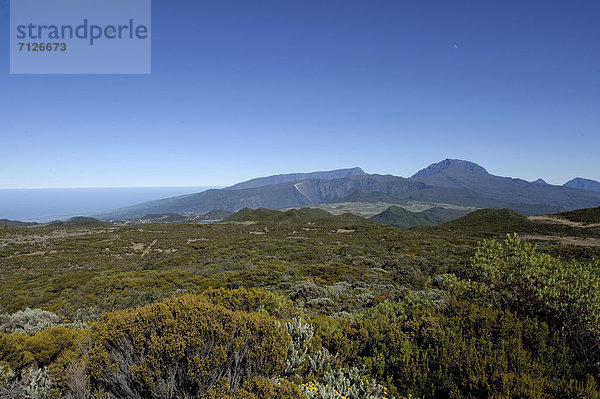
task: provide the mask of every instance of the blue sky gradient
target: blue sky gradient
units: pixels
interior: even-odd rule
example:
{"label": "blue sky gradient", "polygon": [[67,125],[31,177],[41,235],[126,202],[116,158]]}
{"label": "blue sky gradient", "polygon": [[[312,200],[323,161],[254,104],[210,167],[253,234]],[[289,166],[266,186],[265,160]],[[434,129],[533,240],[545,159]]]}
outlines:
{"label": "blue sky gradient", "polygon": [[494,1],[364,1],[342,0],[318,1],[153,1],[152,31],[152,75],[25,76],[8,74],[9,1],[0,0],[0,65],[0,188],[73,187],[192,186],[227,185],[258,176],[359,166],[368,172],[407,176],[446,157],[475,161],[495,174],[561,184],[575,176],[600,179],[600,2],[498,0]]}

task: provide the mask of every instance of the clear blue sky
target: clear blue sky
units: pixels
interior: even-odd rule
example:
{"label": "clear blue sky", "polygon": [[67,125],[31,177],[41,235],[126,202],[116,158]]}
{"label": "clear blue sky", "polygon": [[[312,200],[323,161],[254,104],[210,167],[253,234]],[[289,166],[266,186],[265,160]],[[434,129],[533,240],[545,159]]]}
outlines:
{"label": "clear blue sky", "polygon": [[8,74],[8,0],[0,0],[0,65],[0,187],[78,187],[224,185],[262,175],[360,166],[368,172],[407,176],[443,158],[459,158],[477,162],[495,174],[533,179],[540,177],[558,185],[575,176],[600,179],[600,1],[503,0],[433,1],[274,0],[270,1],[153,1],[153,56],[151,76],[12,76]]}

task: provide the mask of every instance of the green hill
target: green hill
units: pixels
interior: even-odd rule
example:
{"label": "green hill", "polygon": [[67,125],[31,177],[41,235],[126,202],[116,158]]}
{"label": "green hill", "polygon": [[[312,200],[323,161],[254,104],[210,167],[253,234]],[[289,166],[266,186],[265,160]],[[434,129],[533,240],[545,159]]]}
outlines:
{"label": "green hill", "polygon": [[230,216],[227,220],[232,221],[240,222],[255,221],[271,221],[275,218],[283,212],[281,212],[264,208],[253,209],[249,208],[244,208]]}
{"label": "green hill", "polygon": [[406,229],[417,226],[431,226],[443,223],[445,220],[434,214],[430,214],[423,212],[412,212],[397,206],[392,206],[384,211],[370,218],[371,221],[380,224],[393,226]]}
{"label": "green hill", "polygon": [[574,222],[578,222],[586,224],[591,224],[600,223],[600,207],[595,208],[589,208],[576,210],[568,212],[560,213],[553,215],[561,218],[569,220]]}
{"label": "green hill", "polygon": [[[482,209],[470,213],[467,215],[449,222],[436,226],[419,228],[439,234],[455,234],[480,238],[491,237],[502,237],[508,234],[517,233],[523,235],[566,237],[586,237],[595,238],[600,237],[600,230],[591,228],[573,226],[557,223],[546,223],[535,220],[531,220],[525,216],[511,209]],[[574,211],[575,216],[581,213]]]}
{"label": "green hill", "polygon": [[301,209],[291,209],[283,212],[275,217],[274,221],[280,222],[295,223],[304,223],[320,221],[325,220],[330,220],[333,216],[333,215],[321,209],[313,208],[303,208]]}
{"label": "green hill", "polygon": [[456,229],[465,232],[488,232],[493,233],[516,232],[521,232],[530,231],[533,225],[537,225],[532,222],[525,216],[513,210],[504,208],[505,209],[483,209],[472,212],[467,215],[452,221],[443,224],[438,228],[448,230],[452,230]]}

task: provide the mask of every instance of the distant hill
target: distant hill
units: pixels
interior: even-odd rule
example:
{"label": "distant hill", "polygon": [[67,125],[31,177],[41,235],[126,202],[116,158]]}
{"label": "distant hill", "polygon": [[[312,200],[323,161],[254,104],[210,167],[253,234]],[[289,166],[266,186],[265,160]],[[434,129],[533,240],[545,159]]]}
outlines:
{"label": "distant hill", "polygon": [[541,204],[572,209],[592,207],[600,205],[600,193],[593,192],[564,187],[545,184],[532,183],[519,179],[491,175],[482,167],[474,163],[461,160],[448,159],[431,165],[412,176],[412,180],[417,180],[432,186],[470,189],[486,197],[516,204]]}
{"label": "distant hill", "polygon": [[303,224],[316,223],[340,226],[347,226],[368,225],[373,223],[368,220],[356,215],[351,214],[333,215],[323,210],[315,208],[310,208],[292,209],[285,211],[276,211],[263,208],[255,209],[245,208],[235,213],[228,219],[229,221],[246,222],[252,221],[259,222],[271,222],[297,224]]}
{"label": "distant hill", "polygon": [[594,180],[581,178],[575,178],[562,185],[565,187],[591,191],[600,192],[600,182]]}
{"label": "distant hill", "polygon": [[[565,224],[548,222],[537,218],[531,219],[511,209],[482,209],[470,213],[458,219],[437,226],[421,228],[427,230],[448,233],[456,232],[467,236],[471,235],[479,238],[487,236],[502,237],[508,234],[517,233],[523,235],[543,236],[547,237],[552,236],[559,237],[600,237],[600,229],[573,226]],[[562,214],[564,218],[571,217],[574,221],[597,220],[600,209],[583,209]],[[561,217],[559,213],[549,216]]]}
{"label": "distant hill", "polygon": [[282,174],[273,176],[257,178],[226,188],[228,190],[234,190],[254,188],[263,187],[269,185],[293,182],[297,182],[305,180],[332,180],[339,179],[351,176],[356,176],[367,175],[359,166],[354,168],[334,170],[330,171],[324,171],[308,173],[304,173]]}
{"label": "distant hill", "polygon": [[253,221],[273,221],[284,213],[279,211],[263,208],[254,209],[248,208],[244,208],[230,216],[227,220],[232,221],[242,222]]}
{"label": "distant hill", "polygon": [[0,219],[0,226],[22,227],[23,227],[39,225],[38,223],[34,222],[25,222],[13,220],[4,219]]}
{"label": "distant hill", "polygon": [[600,207],[595,208],[581,209],[563,213],[552,215],[554,216],[576,222],[587,224],[593,224],[600,223]]}
{"label": "distant hill", "polygon": [[239,189],[235,190],[215,189],[209,190],[196,194],[169,198],[162,200],[145,203],[99,215],[103,219],[118,219],[139,217],[149,213],[192,213],[201,214],[209,212],[215,209],[221,209],[234,212],[244,208],[257,208],[261,207],[275,209],[302,206],[310,203],[294,186],[294,182],[249,189]]}
{"label": "distant hill", "polygon": [[405,229],[417,226],[431,226],[440,224],[444,222],[444,220],[435,214],[422,212],[412,212],[397,206],[392,206],[384,211],[370,218],[371,221],[379,224],[388,225]]}
{"label": "distant hill", "polygon": [[544,180],[542,178],[538,178],[538,179],[532,182],[532,183],[537,184],[542,184],[547,185],[548,183]]}
{"label": "distant hill", "polygon": [[74,217],[66,221],[52,221],[49,225],[53,226],[76,227],[101,227],[107,224],[95,218],[89,217],[84,217],[80,216],[78,217]]}
{"label": "distant hill", "polygon": [[439,229],[450,230],[459,230],[462,232],[474,232],[481,233],[486,232],[493,233],[516,232],[524,232],[531,231],[536,224],[532,222],[525,216],[511,209],[482,209],[470,213],[465,216],[438,226]]}

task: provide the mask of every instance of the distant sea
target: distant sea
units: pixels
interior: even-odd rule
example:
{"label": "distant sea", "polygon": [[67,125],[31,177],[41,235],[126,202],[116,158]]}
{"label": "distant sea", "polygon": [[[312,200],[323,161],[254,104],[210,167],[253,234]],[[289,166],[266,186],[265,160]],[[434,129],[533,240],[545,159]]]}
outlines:
{"label": "distant sea", "polygon": [[65,220],[75,216],[88,216],[119,208],[125,207],[141,203],[180,195],[196,193],[215,187],[143,187],[139,188],[81,188],[47,189],[0,189],[0,219],[7,219],[24,221],[47,222],[54,220]]}

